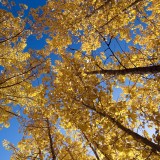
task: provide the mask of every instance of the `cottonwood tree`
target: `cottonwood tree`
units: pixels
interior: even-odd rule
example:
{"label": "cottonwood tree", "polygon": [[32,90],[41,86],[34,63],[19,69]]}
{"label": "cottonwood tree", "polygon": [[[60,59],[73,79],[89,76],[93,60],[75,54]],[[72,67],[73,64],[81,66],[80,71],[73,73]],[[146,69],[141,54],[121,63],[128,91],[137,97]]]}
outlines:
{"label": "cottonwood tree", "polygon": [[27,110],[26,111],[29,118],[24,120],[25,119],[21,120],[21,124],[24,135],[24,136],[20,142],[18,144],[16,148],[13,144],[5,140],[3,143],[6,148],[6,149],[14,151],[12,156],[11,159],[25,159],[23,160],[30,159],[39,159],[41,160],[46,159],[50,159],[54,160],[58,159],[69,160],[74,160],[78,159],[87,160],[92,160],[95,158],[87,153],[87,149],[80,138],[80,137],[75,129],[75,131],[68,131],[68,134],[62,127],[60,128],[59,124],[59,118],[60,118],[51,105],[46,107],[44,106],[42,107],[38,107],[33,109]]}
{"label": "cottonwood tree", "polygon": [[[49,2],[48,7],[44,6],[45,10],[53,9],[53,14],[49,16],[49,10],[47,13],[48,18],[46,24],[53,23],[49,29],[50,35],[54,40],[47,40],[51,48],[56,49],[63,59],[56,64],[55,71],[56,75],[55,84],[55,96],[61,103],[64,108],[61,109],[65,117],[69,122],[74,121],[81,130],[90,128],[85,122],[92,112],[99,115],[102,119],[104,118],[120,130],[125,137],[129,136],[133,138],[129,143],[135,147],[136,151],[127,156],[128,151],[121,152],[117,146],[115,155],[110,152],[111,158],[115,159],[117,154],[120,155],[119,159],[123,159],[129,157],[142,159],[154,156],[158,157],[157,153],[160,149],[159,142],[159,106],[157,102],[159,102],[159,91],[158,87],[159,81],[159,70],[160,72],[158,53],[158,24],[157,1],[113,1],[93,1],[81,2],[77,1],[68,3],[63,2],[55,3]],[[82,45],[80,50],[69,47],[74,53],[67,53],[64,48],[70,43],[72,37],[71,33],[75,34]],[[113,91],[115,87],[121,88],[122,92],[118,101],[113,100]],[[126,44],[129,48],[125,49],[124,45],[121,41],[122,39],[132,44]],[[63,33],[63,40],[65,40],[65,44],[57,43]],[[97,50],[100,46],[104,47],[103,51],[99,54]],[[155,131],[150,135],[148,127]],[[118,46],[118,51],[114,50],[113,45]],[[139,150],[136,146],[135,141],[139,142]],[[97,124],[94,121],[89,123]],[[74,8],[70,6],[74,3]],[[61,27],[57,27],[57,22]],[[114,131],[108,135],[113,135]],[[148,14],[151,9],[151,15]],[[58,31],[63,28],[62,32]],[[81,11],[81,15],[77,13]],[[124,142],[123,138],[119,138]],[[140,147],[142,151],[139,153]],[[49,17],[54,18],[49,20]],[[110,129],[109,122],[107,123]],[[101,128],[105,129],[102,125]],[[105,144],[109,147],[108,143]],[[120,146],[126,146],[124,144]]]}
{"label": "cottonwood tree", "polygon": [[[73,157],[64,146],[66,144],[64,138],[64,143],[58,144],[58,141],[50,141],[48,137],[56,137],[57,133],[52,130],[56,125],[57,121],[53,121],[49,118],[56,115],[61,122],[59,126],[67,130],[76,130],[81,138],[78,142],[84,144],[85,151],[90,150],[96,159],[159,159],[160,154],[159,135],[159,74],[160,70],[159,59],[159,15],[158,8],[159,4],[157,0],[117,0],[91,0],[85,1],[75,0],[73,1],[67,0],[65,1],[49,1],[42,7],[31,10],[32,32],[40,37],[44,34],[48,35],[47,43],[48,45],[44,50],[37,52],[45,59],[51,51],[59,55],[60,60],[55,62],[52,73],[47,76],[43,81],[43,94],[39,97],[43,103],[39,104],[33,103],[25,108],[24,113],[30,118],[30,122],[26,126],[22,123],[25,132],[31,135],[31,140],[38,144],[42,135],[47,148],[43,145],[39,152],[39,145],[34,145],[29,149],[33,151],[22,153],[28,158],[28,157],[45,159],[45,153],[49,155],[49,159],[55,159],[51,151],[55,151],[56,158],[61,159],[59,156],[57,152],[57,145],[69,156],[67,158],[75,159],[77,154],[76,149],[76,143],[73,147]],[[82,154],[86,158],[93,158],[83,152],[81,148],[77,158],[82,159]],[[116,88],[120,91],[119,97],[115,100]],[[51,131],[51,136],[42,134],[44,129],[47,132]],[[26,141],[19,148],[19,150],[23,149],[23,145],[29,145]],[[34,101],[38,97],[36,93],[32,98]],[[50,65],[46,65],[44,71],[48,69]],[[35,127],[29,131],[30,125]],[[47,127],[48,122],[53,128]],[[41,124],[40,129],[35,128]],[[13,157],[18,155],[14,152]],[[48,111],[46,106],[50,106]],[[23,106],[24,102],[20,100]],[[40,69],[36,69],[41,73]],[[38,137],[37,141],[34,137]],[[33,93],[32,88],[30,93]],[[35,122],[38,118],[38,123]]]}
{"label": "cottonwood tree", "polygon": [[[13,14],[4,10],[0,10],[0,24],[1,22],[0,29],[0,65],[1,69],[0,78],[0,93],[1,99],[0,97],[1,106],[0,104],[1,122],[2,126],[9,127],[8,120],[14,116],[18,117],[18,114],[12,111],[13,106],[17,105],[24,106],[33,106],[34,102],[35,104],[42,103],[42,98],[45,92],[42,86],[40,86],[35,89],[32,85],[32,81],[36,79],[40,74],[45,73],[49,71],[49,64],[45,57],[40,55],[46,50],[40,52],[31,50],[27,52],[24,51],[27,45],[26,41],[29,34],[29,30],[25,29],[26,25],[25,20],[21,19],[18,17],[14,17]],[[38,55],[38,58],[35,57]]]}
{"label": "cottonwood tree", "polygon": [[[125,86],[123,87],[121,78],[117,76],[116,80],[120,82],[114,82],[115,77],[109,79],[105,77],[105,82],[103,76],[89,75],[79,74],[80,66],[89,66],[88,63],[83,63],[84,59],[82,57],[82,60],[71,57],[65,55],[62,62],[57,63],[57,69],[56,67],[57,76],[55,80],[55,89],[54,89],[56,100],[58,97],[62,107],[61,111],[64,116],[63,120],[67,123],[69,122],[76,123],[76,125],[80,130],[88,132],[90,139],[93,135],[93,140],[97,140],[101,147],[104,145],[107,147],[111,148],[110,153],[107,149],[103,152],[106,152],[112,155],[112,159],[116,159],[116,150],[114,155],[111,154],[115,148],[120,155],[120,153],[123,147],[122,157],[118,157],[123,159],[124,157],[128,155],[124,153],[129,153],[128,149],[134,151],[127,146],[128,145],[132,148],[136,149],[130,156],[141,158],[147,157],[152,151],[159,152],[158,137],[157,133],[159,125],[158,120],[158,116],[157,105],[158,97],[154,97],[155,101],[146,97],[153,92],[157,91],[157,88],[148,89],[148,94],[141,85],[134,84],[130,86]],[[117,102],[113,98],[113,88],[121,82],[122,87],[121,87],[124,91],[121,98]],[[113,144],[115,145],[113,137],[117,138],[117,144],[119,139],[122,142],[121,147],[113,147],[109,146]],[[156,129],[152,135],[148,134],[149,130],[146,129],[147,125],[151,128]],[[101,130],[103,134],[94,134],[97,130]],[[105,139],[113,141],[114,142],[106,142],[105,144]],[[144,152],[145,153],[141,155],[138,150],[142,150],[141,153]],[[61,81],[66,81],[62,85]],[[101,142],[101,137],[103,137],[102,140],[104,142]],[[126,89],[129,91],[126,94]],[[143,133],[141,135],[141,129]],[[105,133],[109,133],[106,136]],[[136,150],[139,152],[136,154]],[[140,145],[135,144],[136,142]],[[159,82],[155,82],[155,84]],[[126,137],[126,141],[124,140]]]}

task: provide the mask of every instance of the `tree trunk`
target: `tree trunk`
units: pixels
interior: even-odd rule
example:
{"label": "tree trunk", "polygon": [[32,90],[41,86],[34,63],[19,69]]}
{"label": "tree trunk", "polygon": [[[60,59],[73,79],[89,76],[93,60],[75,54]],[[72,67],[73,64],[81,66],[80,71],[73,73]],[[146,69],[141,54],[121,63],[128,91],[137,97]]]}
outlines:
{"label": "tree trunk", "polygon": [[46,123],[47,121],[48,133],[50,145],[50,149],[52,157],[52,160],[56,160],[56,156],[53,146],[52,135],[51,137],[50,126],[48,118],[47,120]]}
{"label": "tree trunk", "polygon": [[93,110],[97,113],[103,117],[106,117],[107,118],[119,128],[125,132],[127,134],[133,137],[133,139],[136,139],[134,140],[139,141],[152,148],[152,151],[155,152],[157,151],[160,152],[160,145],[156,144],[151,141],[150,141],[146,138],[145,138],[137,133],[136,133],[133,131],[129,129],[124,126],[119,122],[115,119],[106,113],[101,111],[97,111],[96,108],[93,107],[82,102],[83,105],[89,109]]}
{"label": "tree trunk", "polygon": [[94,71],[86,72],[86,74],[102,74],[115,75],[119,75],[134,74],[142,74],[140,75],[147,74],[152,74],[159,73],[160,71],[160,65],[156,65],[154,66],[142,67],[130,68],[119,70],[104,70]]}
{"label": "tree trunk", "polygon": [[96,150],[96,148],[95,150],[88,138],[84,132],[82,132],[82,133],[84,137],[87,141],[89,144],[89,145],[93,152],[97,160],[101,160],[100,159]]}

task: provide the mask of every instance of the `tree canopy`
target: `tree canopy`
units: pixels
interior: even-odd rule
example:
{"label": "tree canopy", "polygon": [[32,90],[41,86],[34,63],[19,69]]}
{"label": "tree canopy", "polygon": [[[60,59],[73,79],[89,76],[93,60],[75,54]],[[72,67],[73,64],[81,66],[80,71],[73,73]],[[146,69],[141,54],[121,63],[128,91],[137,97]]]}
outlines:
{"label": "tree canopy", "polygon": [[[24,4],[19,4],[20,8],[15,14],[14,6],[18,3],[4,0],[0,2],[2,7],[0,10],[0,67],[1,71],[0,76],[0,118],[1,129],[8,128],[11,124],[9,122],[11,118],[17,118],[20,125],[20,132],[24,135],[17,145],[4,139],[3,144],[6,149],[12,151],[11,160],[135,160],[158,160],[160,157],[160,89],[160,57],[159,52],[160,38],[160,4],[158,0],[62,0],[53,1],[48,0],[45,5],[35,8],[29,8]],[[28,40],[30,36],[35,36],[39,40],[45,37],[46,44],[39,50],[28,48]],[[15,111],[15,106],[19,106],[19,112]],[[57,60],[51,57],[56,54]]]}

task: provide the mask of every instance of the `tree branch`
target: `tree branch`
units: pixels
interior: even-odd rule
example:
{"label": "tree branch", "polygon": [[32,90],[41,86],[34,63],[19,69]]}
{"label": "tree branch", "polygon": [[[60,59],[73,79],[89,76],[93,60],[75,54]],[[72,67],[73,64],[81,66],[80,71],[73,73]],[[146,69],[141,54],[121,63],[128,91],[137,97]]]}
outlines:
{"label": "tree branch", "polygon": [[87,72],[84,72],[89,75],[92,74],[102,74],[115,75],[119,75],[134,74],[152,74],[159,73],[160,71],[160,65],[156,65],[154,66],[140,67],[132,68],[128,68],[120,70],[101,70],[97,71],[99,70]]}
{"label": "tree branch", "polygon": [[93,110],[97,113],[103,117],[106,117],[107,118],[119,128],[126,133],[131,136],[133,136],[131,137],[137,141],[140,141],[144,143],[146,145],[150,147],[151,147],[152,151],[156,153],[156,151],[160,152],[160,145],[158,145],[152,142],[146,138],[131,130],[127,128],[119,122],[117,120],[106,113],[105,112],[96,110],[96,108],[84,103],[84,102],[81,103],[87,108]]}
{"label": "tree branch", "polygon": [[50,130],[50,126],[48,118],[47,117],[46,123],[47,121],[48,133],[50,144],[50,149],[52,156],[52,160],[56,160],[56,155],[54,151],[52,138]]}

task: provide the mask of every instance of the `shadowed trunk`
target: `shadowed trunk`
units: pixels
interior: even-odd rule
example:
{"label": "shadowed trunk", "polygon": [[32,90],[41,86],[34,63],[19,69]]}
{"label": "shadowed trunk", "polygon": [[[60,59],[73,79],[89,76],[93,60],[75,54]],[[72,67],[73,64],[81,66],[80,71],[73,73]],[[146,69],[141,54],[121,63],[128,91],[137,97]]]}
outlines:
{"label": "shadowed trunk", "polygon": [[50,149],[52,156],[52,160],[56,160],[56,156],[53,146],[53,142],[50,130],[50,126],[48,118],[47,120],[46,123],[47,121],[48,133],[50,145]]}
{"label": "shadowed trunk", "polygon": [[89,144],[89,145],[93,152],[97,160],[101,160],[100,159],[96,150],[96,148],[95,150],[88,138],[84,132],[82,132],[82,133],[84,137],[87,141]]}
{"label": "shadowed trunk", "polygon": [[133,139],[136,139],[134,140],[139,141],[152,148],[152,151],[156,152],[156,151],[160,152],[160,145],[154,143],[146,138],[145,138],[137,133],[136,133],[133,131],[129,129],[124,126],[119,122],[115,119],[106,113],[101,111],[97,111],[96,108],[86,104],[82,102],[83,105],[89,109],[93,110],[97,113],[103,117],[106,117],[107,118],[119,128],[125,132],[127,134],[133,137]]}
{"label": "shadowed trunk", "polygon": [[160,65],[154,65],[156,66],[141,67],[132,68],[128,68],[120,70],[104,70],[85,72],[85,73],[89,75],[90,74],[102,74],[115,75],[119,75],[134,74],[142,74],[140,75],[147,74],[152,74],[159,73],[160,71]]}

